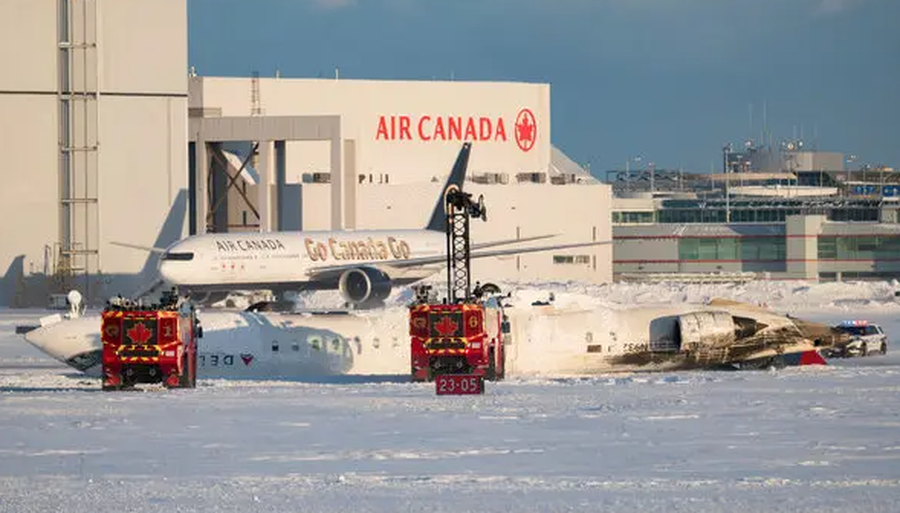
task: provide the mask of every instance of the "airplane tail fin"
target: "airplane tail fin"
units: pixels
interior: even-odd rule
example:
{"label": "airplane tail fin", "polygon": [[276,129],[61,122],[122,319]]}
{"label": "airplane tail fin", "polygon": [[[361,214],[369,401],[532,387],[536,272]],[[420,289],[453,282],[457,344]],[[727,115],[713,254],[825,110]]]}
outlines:
{"label": "airplane tail fin", "polygon": [[24,276],[24,255],[18,255],[13,259],[4,275],[0,277],[0,306],[16,306],[16,296],[17,284]]}
{"label": "airplane tail fin", "polygon": [[444,232],[446,228],[445,200],[448,190],[452,187],[462,190],[466,174],[471,147],[471,143],[466,141],[463,145],[458,155],[449,177],[441,191],[429,221],[426,227],[427,230]]}

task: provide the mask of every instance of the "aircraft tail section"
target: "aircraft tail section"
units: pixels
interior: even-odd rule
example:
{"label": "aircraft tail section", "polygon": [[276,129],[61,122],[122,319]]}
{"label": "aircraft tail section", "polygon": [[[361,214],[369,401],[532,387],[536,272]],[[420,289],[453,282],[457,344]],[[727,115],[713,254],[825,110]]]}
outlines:
{"label": "aircraft tail section", "polygon": [[24,277],[24,255],[18,255],[13,259],[4,275],[0,277],[0,306],[19,306],[16,295],[18,284]]}
{"label": "aircraft tail section", "polygon": [[445,199],[448,190],[452,187],[462,190],[466,174],[471,147],[471,143],[466,141],[463,145],[458,155],[449,177],[441,191],[429,221],[426,227],[426,230],[444,232],[446,228]]}

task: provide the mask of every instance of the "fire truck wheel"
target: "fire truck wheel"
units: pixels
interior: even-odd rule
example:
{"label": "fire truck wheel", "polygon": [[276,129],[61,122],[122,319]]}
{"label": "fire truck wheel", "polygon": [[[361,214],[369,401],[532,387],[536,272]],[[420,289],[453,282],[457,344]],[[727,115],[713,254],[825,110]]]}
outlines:
{"label": "fire truck wheel", "polygon": [[500,365],[499,371],[497,373],[497,380],[503,380],[505,377],[506,357],[505,350],[501,350]]}
{"label": "fire truck wheel", "polygon": [[192,359],[191,357],[191,364],[190,368],[191,376],[191,388],[196,388],[197,382],[197,361],[196,354],[195,352]]}
{"label": "fire truck wheel", "polygon": [[182,358],[182,373],[179,377],[178,384],[178,388],[191,388],[192,379],[192,375],[189,356],[186,352]]}
{"label": "fire truck wheel", "polygon": [[495,356],[495,351],[492,347],[489,352],[489,365],[487,370],[485,374],[485,379],[492,381],[497,380],[497,370]]}
{"label": "fire truck wheel", "polygon": [[421,378],[416,376],[416,369],[415,367],[411,367],[411,372],[410,374],[411,378],[411,382],[415,383],[424,382],[428,381],[427,373],[425,378]]}

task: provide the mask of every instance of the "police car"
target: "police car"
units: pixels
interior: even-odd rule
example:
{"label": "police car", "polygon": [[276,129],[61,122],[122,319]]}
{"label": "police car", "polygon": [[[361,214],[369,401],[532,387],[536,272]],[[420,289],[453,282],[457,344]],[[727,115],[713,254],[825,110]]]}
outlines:
{"label": "police car", "polygon": [[845,321],[834,327],[846,333],[850,336],[850,342],[841,346],[836,346],[830,350],[828,356],[835,357],[843,357],[866,356],[873,354],[886,354],[887,350],[887,339],[885,334],[879,325],[857,320],[858,321]]}

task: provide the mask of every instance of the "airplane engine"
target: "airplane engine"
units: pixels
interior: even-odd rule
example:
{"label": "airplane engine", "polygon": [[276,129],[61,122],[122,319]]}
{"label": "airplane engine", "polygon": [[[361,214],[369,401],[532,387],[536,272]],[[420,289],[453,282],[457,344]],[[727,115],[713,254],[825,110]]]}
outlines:
{"label": "airplane engine", "polygon": [[361,267],[344,271],[339,280],[339,291],[346,301],[363,308],[377,306],[390,294],[392,286],[390,277],[381,271],[373,268]]}
{"label": "airplane engine", "polygon": [[733,317],[729,312],[713,311],[699,311],[678,316],[678,334],[681,350],[697,350],[721,348],[734,343],[736,339],[736,325]]}

